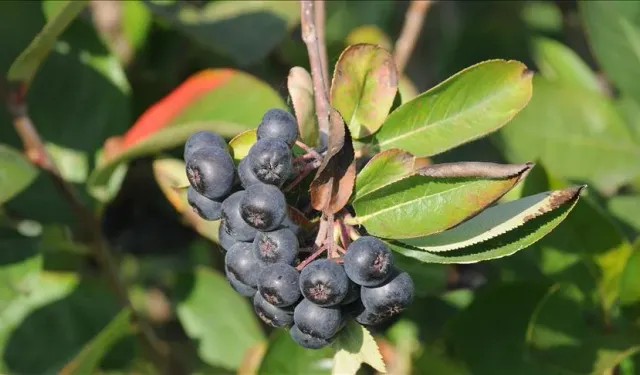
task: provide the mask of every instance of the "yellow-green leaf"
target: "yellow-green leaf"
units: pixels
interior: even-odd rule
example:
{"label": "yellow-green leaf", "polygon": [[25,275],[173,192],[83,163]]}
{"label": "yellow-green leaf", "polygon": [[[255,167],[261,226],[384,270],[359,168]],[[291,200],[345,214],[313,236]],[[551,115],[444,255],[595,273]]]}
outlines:
{"label": "yellow-green leaf", "polygon": [[334,344],[336,351],[334,358],[332,375],[355,375],[362,364],[365,363],[369,365],[379,372],[386,373],[386,367],[383,361],[376,342],[367,329],[351,319],[339,335]]}
{"label": "yellow-green leaf", "polygon": [[300,139],[306,144],[310,146],[315,147],[318,141],[319,131],[315,108],[314,93],[312,79],[311,75],[302,67],[294,67],[290,70],[287,82],[287,86],[298,124]]}
{"label": "yellow-green leaf", "polygon": [[6,145],[0,144],[0,204],[9,200],[26,188],[32,183],[38,174],[38,170],[33,165],[27,161],[21,153],[14,149]]}
{"label": "yellow-green leaf", "polygon": [[340,112],[354,139],[366,137],[376,132],[385,120],[393,103],[398,87],[398,78],[393,56],[386,50],[376,45],[370,44],[357,44],[348,47],[343,51],[336,65],[330,93],[332,106]]}

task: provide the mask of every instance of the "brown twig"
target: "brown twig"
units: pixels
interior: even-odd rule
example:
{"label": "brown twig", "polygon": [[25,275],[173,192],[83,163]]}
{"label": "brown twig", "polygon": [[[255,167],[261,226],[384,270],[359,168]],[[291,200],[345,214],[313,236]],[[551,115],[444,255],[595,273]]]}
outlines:
{"label": "brown twig", "polygon": [[137,325],[141,334],[138,337],[143,347],[157,364],[166,363],[168,351],[168,347],[157,338],[150,325],[136,314],[129,299],[127,290],[119,278],[119,272],[112,258],[107,242],[102,233],[99,222],[91,210],[86,207],[80,200],[74,186],[65,181],[46,148],[38,132],[28,114],[26,100],[26,90],[24,85],[19,85],[5,93],[7,108],[13,120],[14,127],[22,141],[28,158],[32,163],[48,174],[62,197],[71,207],[84,231],[91,241],[93,251],[100,265],[103,274],[108,284],[123,307],[131,308],[132,314],[132,319]]}
{"label": "brown twig", "polygon": [[394,58],[398,72],[398,76],[401,76],[413,51],[423,25],[426,14],[432,2],[429,0],[412,0],[405,16],[405,20],[399,37],[395,45]]}
{"label": "brown twig", "polygon": [[304,150],[307,154],[312,155],[315,159],[322,160],[322,156],[315,150],[298,139],[295,144]]}
{"label": "brown twig", "polygon": [[326,7],[324,0],[315,0],[315,9],[314,22],[316,31],[318,50],[319,48],[320,59],[322,70],[324,87],[324,91],[328,93],[330,89],[329,80],[328,59],[325,38]]}
{"label": "brown twig", "polygon": [[309,256],[296,267],[297,270],[300,271],[319,256],[326,250],[328,250],[323,246],[321,246],[321,247]]}
{"label": "brown twig", "polygon": [[325,89],[325,80],[323,70],[322,57],[323,51],[321,53],[319,39],[324,40],[324,37],[318,38],[318,32],[324,29],[318,30],[316,26],[315,5],[313,0],[301,0],[301,20],[302,38],[305,43],[308,52],[314,91],[315,107],[318,120],[319,128],[323,133],[328,133],[330,108],[328,96],[328,90]]}

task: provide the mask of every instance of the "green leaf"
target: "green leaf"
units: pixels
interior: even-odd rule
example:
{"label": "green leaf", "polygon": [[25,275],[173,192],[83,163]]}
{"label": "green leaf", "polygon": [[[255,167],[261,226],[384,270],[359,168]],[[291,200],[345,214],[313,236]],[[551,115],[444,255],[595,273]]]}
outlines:
{"label": "green leaf", "polygon": [[431,252],[443,252],[461,249],[505,235],[539,216],[544,215],[561,208],[567,202],[576,200],[581,188],[572,188],[563,190],[551,191],[490,207],[474,217],[449,230],[424,237],[399,240],[405,244]]}
{"label": "green leaf", "polygon": [[312,79],[311,75],[303,67],[293,67],[289,72],[287,83],[288,90],[295,113],[298,124],[300,139],[306,144],[312,147],[316,146],[318,142],[319,131],[315,109],[315,103]]}
{"label": "green leaf", "polygon": [[496,140],[509,161],[540,160],[549,170],[552,175],[571,179],[591,181],[602,189],[614,188],[635,177],[640,171],[640,146],[634,141],[634,137],[613,105],[602,96],[583,89],[551,82],[537,76],[534,80],[534,95],[528,106],[507,126],[502,129]]}
{"label": "green leaf", "polygon": [[245,299],[234,291],[222,275],[204,268],[197,268],[194,273],[193,287],[177,306],[177,315],[188,336],[198,341],[198,353],[201,359],[210,365],[231,369],[237,369],[242,362],[245,351],[264,339],[261,329],[251,308]]}
{"label": "green leaf", "polygon": [[33,182],[38,173],[37,169],[23,157],[21,153],[14,149],[6,145],[0,144],[0,204],[9,200],[19,193]]}
{"label": "green leaf", "polygon": [[376,132],[384,122],[393,103],[398,87],[398,78],[393,56],[386,50],[376,45],[370,44],[358,44],[347,47],[341,54],[336,65],[332,82],[330,96],[331,105],[340,112],[354,139],[366,137]]}
{"label": "green leaf", "polygon": [[578,88],[587,90],[594,93],[603,94],[596,75],[586,63],[572,50],[563,44],[552,39],[539,37],[534,41],[534,59],[540,71],[541,75],[550,81],[557,82]]}
{"label": "green leaf", "polygon": [[557,285],[550,293],[536,308],[536,312],[531,320],[527,334],[528,352],[534,359],[547,364],[557,369],[574,374],[602,374],[613,369],[622,360],[640,351],[640,331],[630,327],[605,327],[604,323],[589,319],[590,312],[584,308],[584,296],[574,288],[567,286]]}
{"label": "green leaf", "polygon": [[[455,228],[451,230],[453,234],[442,232],[440,239],[449,239],[453,243],[439,242],[437,238],[431,245],[440,252],[427,251],[399,242],[390,243],[392,249],[410,257],[429,263],[471,263],[504,257],[510,255],[531,245],[549,233],[561,222],[565,219],[578,200],[582,187],[575,187],[547,195],[548,200],[543,205],[548,212],[541,214],[536,213],[523,224],[507,232],[493,237],[480,235],[472,240],[458,233],[463,233],[466,229],[460,232]],[[499,216],[500,211],[508,212],[512,209],[516,210],[522,204],[526,204],[541,198],[545,199],[546,192],[538,197],[504,204],[508,208],[494,207],[486,210],[487,220],[492,220],[494,215]],[[473,234],[475,225],[485,225],[481,220],[465,226]],[[427,249],[429,244],[428,237],[419,240],[426,242]],[[481,219],[484,212],[472,220]]]}
{"label": "green leaf", "polygon": [[[39,240],[1,231],[0,236],[0,282],[3,286],[0,290],[0,350],[4,354],[0,360],[0,372],[27,374],[58,373],[64,366],[71,359],[116,316],[120,309],[119,305],[105,285],[93,280],[80,280],[77,274],[50,271],[43,268],[50,263],[48,258],[37,252]],[[121,361],[134,353],[130,348],[126,354],[117,359]],[[42,338],[55,338],[55,344],[50,341]]]}
{"label": "green leaf", "polygon": [[241,133],[232,139],[229,143],[229,147],[235,163],[238,164],[248,153],[251,147],[256,143],[257,139],[257,133],[255,129],[251,129]]}
{"label": "green leaf", "polygon": [[286,1],[239,1],[222,0],[208,3],[201,7],[177,2],[173,4],[160,4],[145,2],[153,12],[172,23],[177,29],[198,42],[203,46],[230,57],[243,66],[255,64],[262,60],[279,44],[283,41],[291,29],[299,22],[300,12],[299,6],[296,2]]}
{"label": "green leaf", "polygon": [[640,232],[640,215],[637,214],[640,212],[640,195],[619,195],[611,198],[607,203],[608,210],[621,221],[635,229],[636,231]]}
{"label": "green leaf", "polygon": [[7,80],[15,82],[23,82],[28,86],[33,79],[40,65],[49,54],[56,40],[77,16],[88,3],[86,0],[81,0],[77,1],[67,1],[61,6],[57,13],[50,18],[42,30],[33,40],[29,45],[18,57],[11,66],[7,74]]}
{"label": "green leaf", "polygon": [[636,325],[640,328],[640,285],[637,281],[637,275],[640,274],[640,240],[636,240],[633,247],[633,252],[629,257],[620,277],[619,301],[624,311],[628,312],[627,315],[629,319],[635,321]]}
{"label": "green leaf", "polygon": [[623,93],[633,96],[636,100],[640,100],[640,60],[640,24],[639,20],[640,12],[640,5],[634,2],[628,2],[620,1],[607,3],[603,2],[581,1],[578,6],[590,44],[591,49],[606,74]]}
{"label": "green leaf", "polygon": [[457,146],[481,137],[498,129],[514,117],[528,103],[531,96],[531,75],[524,64],[516,61],[490,60],[478,64],[461,71],[435,87],[399,107],[391,113],[373,140],[383,150],[393,148],[404,149],[418,156],[430,156],[438,154]]}
{"label": "green leaf", "polygon": [[333,361],[333,365],[332,374],[339,375],[356,374],[362,363],[366,363],[379,372],[386,373],[386,367],[383,361],[376,342],[367,329],[351,319],[346,325],[339,335],[334,344],[336,351]]}
{"label": "green leaf", "polygon": [[331,363],[332,351],[329,346],[319,350],[308,349],[304,348],[292,340],[287,330],[281,329],[273,332],[270,338],[267,350],[260,365],[258,375],[295,375],[299,374],[312,375],[328,375],[331,371]]}
{"label": "green leaf", "polygon": [[548,295],[549,284],[516,283],[491,286],[479,292],[472,304],[451,320],[446,327],[446,336],[458,358],[463,359],[472,374],[479,375],[529,375],[554,374],[538,364],[527,361],[525,356],[526,338],[530,320],[540,302]]}
{"label": "green leaf", "polygon": [[[366,226],[368,232],[379,237],[392,238],[413,238],[439,232],[451,227],[474,215],[502,196],[523,178],[532,166],[531,164],[513,165],[474,162],[431,165],[421,168],[404,178],[397,178],[407,171],[406,155],[395,154],[399,159],[389,163],[389,157],[381,157],[367,165],[362,173],[368,168],[379,169],[387,165],[393,165],[390,172],[381,179],[386,184],[362,184],[366,194],[360,193],[352,203],[357,215],[353,222]],[[364,176],[371,176],[371,171]]]}
{"label": "green leaf", "polygon": [[117,341],[130,334],[132,330],[131,321],[131,311],[128,309],[123,309],[119,314],[115,316],[111,322],[95,337],[80,351],[76,357],[60,371],[66,375],[83,374],[94,373],[103,357],[107,354],[109,350]]}
{"label": "green leaf", "polygon": [[384,187],[395,182],[397,182],[415,173],[430,164],[429,160],[425,158],[417,158],[411,154],[401,149],[392,149],[381,152],[375,155],[360,172],[357,176],[353,199],[356,200]]}

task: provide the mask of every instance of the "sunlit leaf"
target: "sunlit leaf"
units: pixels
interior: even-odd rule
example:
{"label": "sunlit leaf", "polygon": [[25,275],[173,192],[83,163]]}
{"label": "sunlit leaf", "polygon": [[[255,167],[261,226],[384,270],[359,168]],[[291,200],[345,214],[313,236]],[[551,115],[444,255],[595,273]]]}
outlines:
{"label": "sunlit leaf", "polygon": [[289,72],[287,83],[288,90],[295,113],[298,124],[300,139],[306,144],[310,146],[315,147],[318,141],[319,132],[317,118],[315,110],[315,106],[313,85],[311,76],[303,67],[293,67]]}
{"label": "sunlit leaf", "polygon": [[39,172],[32,164],[28,162],[22,154],[16,150],[6,145],[0,144],[0,204],[9,200],[32,183]]}
{"label": "sunlit leaf", "polygon": [[386,367],[381,356],[376,342],[366,328],[352,320],[346,324],[346,326],[339,335],[334,344],[336,352],[333,365],[332,374],[336,375],[355,374],[362,364],[365,363],[382,373],[386,372]]}

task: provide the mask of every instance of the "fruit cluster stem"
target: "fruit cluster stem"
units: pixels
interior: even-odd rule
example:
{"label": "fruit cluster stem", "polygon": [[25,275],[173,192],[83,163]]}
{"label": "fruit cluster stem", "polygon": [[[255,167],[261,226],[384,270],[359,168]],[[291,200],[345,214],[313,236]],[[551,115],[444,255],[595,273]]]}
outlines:
{"label": "fruit cluster stem", "polygon": [[143,348],[156,365],[166,364],[169,351],[167,344],[159,340],[149,323],[138,315],[133,309],[129,299],[127,290],[119,278],[119,271],[113,258],[106,239],[103,234],[98,220],[90,209],[83,204],[79,198],[76,189],[63,178],[53,159],[45,147],[41,138],[29,115],[26,100],[26,87],[22,84],[6,91],[6,102],[7,108],[12,118],[14,127],[23,143],[28,160],[49,175],[55,186],[64,200],[68,202],[82,227],[84,235],[88,236],[91,243],[93,252],[101,268],[102,273],[110,287],[122,306],[132,311],[132,319],[139,327],[137,336]]}

